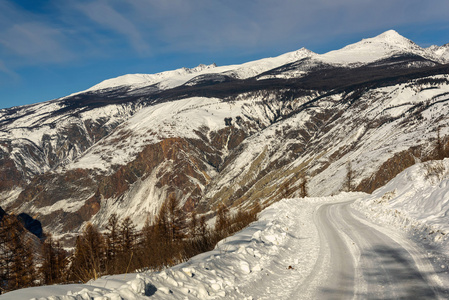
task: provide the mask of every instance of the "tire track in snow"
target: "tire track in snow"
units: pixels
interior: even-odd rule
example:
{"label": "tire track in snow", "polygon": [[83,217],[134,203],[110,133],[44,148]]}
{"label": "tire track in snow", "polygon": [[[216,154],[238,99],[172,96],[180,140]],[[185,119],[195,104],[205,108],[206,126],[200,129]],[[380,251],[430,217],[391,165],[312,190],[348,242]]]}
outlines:
{"label": "tire track in snow", "polygon": [[[438,286],[429,278],[433,276],[432,272],[423,272],[422,264],[425,258],[418,257],[417,253],[409,253],[407,245],[401,245],[402,240],[393,239],[380,227],[368,222],[363,222],[352,214],[348,207],[353,201],[337,203],[329,203],[321,205],[317,210],[314,220],[319,231],[321,248],[316,268],[302,285],[316,286],[314,299],[396,299],[401,298],[412,299],[436,299],[441,298]],[[317,285],[318,278],[323,284]]]}

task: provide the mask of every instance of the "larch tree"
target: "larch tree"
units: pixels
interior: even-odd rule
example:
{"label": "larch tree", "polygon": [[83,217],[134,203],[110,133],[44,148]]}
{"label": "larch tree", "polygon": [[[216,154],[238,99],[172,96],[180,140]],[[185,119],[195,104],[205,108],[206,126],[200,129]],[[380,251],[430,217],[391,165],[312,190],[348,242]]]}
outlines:
{"label": "larch tree", "polygon": [[119,231],[120,230],[118,217],[116,213],[113,213],[110,217],[106,226],[105,240],[106,240],[105,247],[106,245],[106,266],[108,273],[115,274],[118,272],[118,265],[117,267],[118,261],[117,263],[119,252],[120,252],[121,242]]}
{"label": "larch tree", "polygon": [[14,215],[3,216],[0,225],[0,262],[2,260],[0,272],[2,289],[7,291],[27,287],[33,286],[37,278],[36,276],[33,251],[33,246],[31,234],[28,234],[26,230]]}
{"label": "larch tree", "polygon": [[352,166],[351,162],[348,162],[346,166],[346,174],[344,186],[345,187],[345,191],[350,192],[353,190],[353,173]]}
{"label": "larch tree", "polygon": [[308,189],[307,184],[308,186],[308,180],[307,176],[303,171],[300,175],[300,186],[299,184],[300,191],[300,195],[303,199],[304,198],[308,196]]}
{"label": "larch tree", "polygon": [[228,230],[230,225],[230,221],[229,210],[226,205],[222,204],[220,204],[217,210],[215,226],[215,231],[219,236],[220,238],[224,237],[228,234]]}
{"label": "larch tree", "polygon": [[66,251],[62,248],[58,240],[54,240],[50,234],[47,234],[44,242],[42,245],[42,252],[41,265],[39,269],[42,279],[43,283],[47,285],[64,282],[66,278],[66,268],[68,264],[67,255]]}
{"label": "larch tree", "polygon": [[104,264],[105,260],[105,252],[104,239],[95,226],[90,223],[88,223],[84,229],[82,234],[77,238],[74,253],[72,257],[71,272],[72,280],[77,280],[85,282],[91,279],[96,279],[105,273],[105,268]]}

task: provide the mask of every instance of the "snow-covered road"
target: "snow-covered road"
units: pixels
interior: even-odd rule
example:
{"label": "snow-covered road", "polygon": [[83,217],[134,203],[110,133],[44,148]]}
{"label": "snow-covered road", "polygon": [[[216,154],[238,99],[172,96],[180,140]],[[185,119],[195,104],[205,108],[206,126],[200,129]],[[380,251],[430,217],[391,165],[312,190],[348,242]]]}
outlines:
{"label": "snow-covered road", "polygon": [[[316,212],[314,220],[320,234],[320,248],[319,257],[314,269],[309,277],[302,285],[311,285],[316,299],[348,299],[352,298],[367,299],[447,299],[449,295],[447,287],[443,288],[439,280],[426,256],[426,252],[394,230],[378,226],[363,219],[357,212],[350,208],[352,201],[337,203],[329,203],[321,205]],[[327,272],[327,279],[321,285],[313,284],[317,279],[321,281]]]}

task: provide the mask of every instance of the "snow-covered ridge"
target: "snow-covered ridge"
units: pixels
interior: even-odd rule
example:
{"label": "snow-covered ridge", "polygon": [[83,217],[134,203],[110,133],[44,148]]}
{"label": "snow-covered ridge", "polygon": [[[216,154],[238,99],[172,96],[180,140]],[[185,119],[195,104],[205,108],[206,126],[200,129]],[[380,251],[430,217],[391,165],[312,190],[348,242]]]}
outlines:
{"label": "snow-covered ridge", "polygon": [[427,49],[432,52],[443,60],[444,63],[449,63],[449,43],[442,46],[434,46],[436,45],[431,46],[428,48]]}
{"label": "snow-covered ridge", "polygon": [[128,86],[145,83],[145,85],[150,85],[155,84],[172,77],[183,76],[190,74],[195,74],[200,73],[205,70],[216,68],[216,64],[207,65],[201,64],[194,68],[185,68],[185,67],[175,70],[162,72],[154,74],[128,74],[124,75],[114,78],[105,80],[94,86],[86,90],[85,92],[90,91],[106,89],[121,86]]}
{"label": "snow-covered ridge", "polygon": [[316,54],[309,50],[302,48],[301,49],[274,57],[266,58],[245,63],[238,65],[221,66],[219,67],[215,64],[207,65],[201,64],[194,68],[182,68],[170,71],[167,71],[155,74],[129,74],[110,79],[105,80],[98,84],[80,93],[89,92],[119,87],[127,87],[134,89],[157,84],[160,89],[167,89],[182,85],[197,76],[208,74],[220,74],[236,78],[243,79],[249,78],[274,68],[308,57],[312,57]]}
{"label": "snow-covered ridge", "polygon": [[362,64],[369,63],[395,55],[402,54],[413,54],[442,63],[446,62],[449,58],[449,53],[442,51],[438,46],[430,47],[425,49],[420,47],[412,41],[402,36],[394,30],[390,30],[372,38],[368,38],[356,43],[348,45],[341,49],[332,51],[319,56],[319,59],[327,63],[347,65],[356,64]]}
{"label": "snow-covered ridge", "polygon": [[219,66],[215,64],[207,65],[201,64],[194,68],[184,68],[153,74],[129,74],[105,80],[82,92],[88,92],[119,87],[128,87],[132,89],[158,84],[158,87],[162,89],[172,88],[183,84],[195,77],[200,75],[211,74],[220,74],[229,76],[240,79],[244,79],[256,76],[262,73],[283,65],[306,58],[311,58],[326,63],[347,66],[365,64],[369,63],[395,55],[402,54],[414,54],[441,63],[445,63],[449,62],[449,46],[432,46],[427,48],[423,48],[393,30],[389,30],[375,37],[364,39],[359,42],[346,46],[342,49],[336,50],[323,54],[317,54],[307,49],[303,48],[274,57],[266,58],[237,65]]}

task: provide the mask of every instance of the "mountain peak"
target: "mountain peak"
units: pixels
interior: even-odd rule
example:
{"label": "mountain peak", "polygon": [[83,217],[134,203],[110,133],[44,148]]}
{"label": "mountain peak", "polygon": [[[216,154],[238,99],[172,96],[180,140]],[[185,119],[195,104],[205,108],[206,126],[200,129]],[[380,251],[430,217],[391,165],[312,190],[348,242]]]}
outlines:
{"label": "mountain peak", "polygon": [[379,38],[391,40],[396,39],[406,39],[396,31],[392,29],[387,31],[386,31],[374,38]]}
{"label": "mountain peak", "polygon": [[361,40],[363,41],[367,41],[381,43],[389,45],[393,47],[397,47],[405,49],[412,48],[421,48],[412,41],[404,37],[394,30],[389,30],[375,37],[367,39]]}
{"label": "mountain peak", "polygon": [[186,68],[190,73],[194,73],[203,71],[203,70],[216,68],[218,66],[214,63],[213,63],[209,65],[201,64],[200,64],[196,67],[188,69]]}
{"label": "mountain peak", "polygon": [[422,48],[417,45],[412,41],[404,37],[394,30],[389,30],[381,34],[371,38],[363,39],[359,42],[347,46],[342,49],[349,48],[356,48],[361,50],[365,48],[371,51],[374,50],[382,52],[401,51],[413,52],[422,50]]}
{"label": "mountain peak", "polygon": [[423,56],[425,56],[424,49],[420,47],[410,40],[402,36],[394,30],[389,30],[379,35],[371,38],[363,39],[356,43],[348,45],[341,49],[329,52],[321,55],[321,59],[326,62],[346,65],[351,64],[369,63],[393,55],[403,53],[411,53]]}

